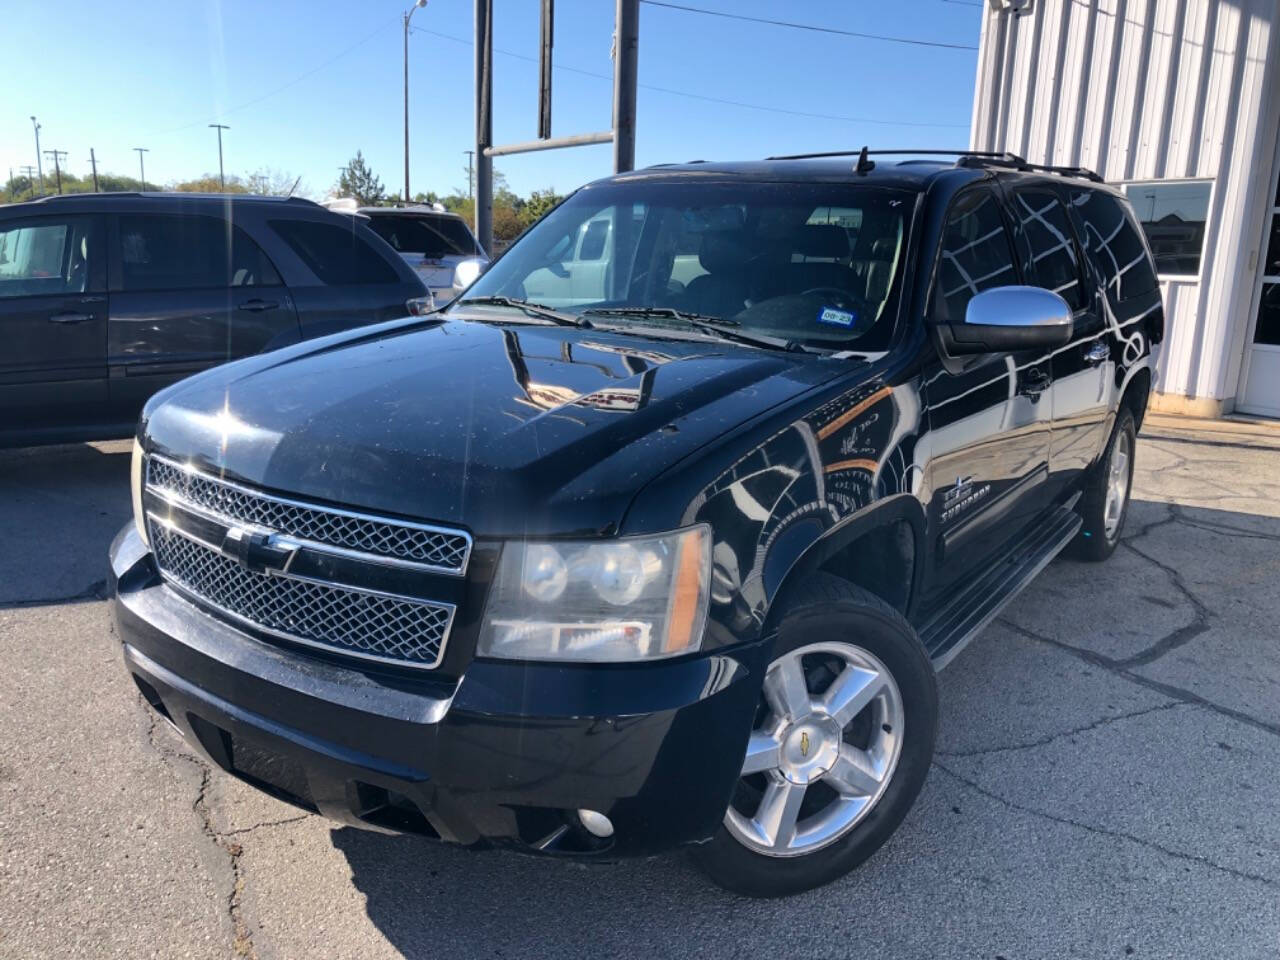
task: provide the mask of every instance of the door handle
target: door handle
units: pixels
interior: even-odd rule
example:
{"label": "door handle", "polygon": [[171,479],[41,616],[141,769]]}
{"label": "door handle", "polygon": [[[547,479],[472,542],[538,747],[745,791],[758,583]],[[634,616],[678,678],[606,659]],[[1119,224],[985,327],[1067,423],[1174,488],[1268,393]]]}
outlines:
{"label": "door handle", "polygon": [[1039,369],[1033,368],[1028,370],[1023,374],[1018,393],[1028,397],[1034,402],[1049,388],[1051,381],[1048,375]]}
{"label": "door handle", "polygon": [[260,299],[252,299],[238,305],[238,309],[253,312],[260,312],[277,308],[279,305],[277,301],[268,301]]}
{"label": "door handle", "polygon": [[74,324],[89,321],[93,319],[94,315],[90,313],[63,312],[65,313],[54,314],[48,317],[49,322],[60,324]]}
{"label": "door handle", "polygon": [[1084,360],[1090,366],[1097,366],[1109,359],[1111,350],[1109,344],[1101,340],[1097,340],[1084,354]]}

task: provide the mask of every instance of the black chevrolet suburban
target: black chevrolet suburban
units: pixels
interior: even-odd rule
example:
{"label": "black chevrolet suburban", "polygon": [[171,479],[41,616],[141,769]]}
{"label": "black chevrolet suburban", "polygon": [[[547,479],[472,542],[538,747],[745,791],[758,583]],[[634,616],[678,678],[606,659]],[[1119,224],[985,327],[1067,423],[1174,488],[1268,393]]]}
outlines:
{"label": "black chevrolet suburban", "polygon": [[192,377],[150,400],[139,424],[133,464],[134,522],[112,544],[111,564],[124,662],[146,702],[214,765],[286,801],[350,825],[565,856],[604,859],[686,845],[715,882],[753,896],[788,894],[836,879],[869,856],[895,831],[923,785],[935,744],[936,673],[1063,549],[1087,561],[1107,558],[1120,537],[1163,312],[1150,252],[1124,196],[1084,170],[1035,167],[1010,154],[877,158],[863,154],[653,167],[586,185],[535,225],[446,311],[318,339]]}
{"label": "black chevrolet suburban", "polygon": [[409,266],[363,223],[332,213],[302,198],[173,193],[72,194],[0,207],[0,441],[0,447],[130,436],[145,401],[159,389],[211,366],[303,339],[431,309],[428,290]]}

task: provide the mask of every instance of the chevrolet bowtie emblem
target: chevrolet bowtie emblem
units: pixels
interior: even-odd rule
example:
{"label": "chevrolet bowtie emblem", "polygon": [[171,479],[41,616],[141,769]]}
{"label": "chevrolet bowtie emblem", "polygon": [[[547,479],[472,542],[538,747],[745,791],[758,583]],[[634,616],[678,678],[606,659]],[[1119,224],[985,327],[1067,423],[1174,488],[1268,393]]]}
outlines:
{"label": "chevrolet bowtie emblem", "polygon": [[287,571],[298,549],[297,545],[280,541],[274,533],[234,526],[226,531],[220,549],[221,554],[239,564],[242,568],[256,572]]}
{"label": "chevrolet bowtie emblem", "polygon": [[809,749],[810,740],[807,732],[802,732],[800,740],[800,745],[802,756],[807,756]]}

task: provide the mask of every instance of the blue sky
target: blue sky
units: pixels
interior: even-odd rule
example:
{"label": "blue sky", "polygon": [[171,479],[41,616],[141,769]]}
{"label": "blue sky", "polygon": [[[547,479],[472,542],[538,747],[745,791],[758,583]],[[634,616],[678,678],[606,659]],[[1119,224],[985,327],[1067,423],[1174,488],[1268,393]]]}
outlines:
{"label": "blue sky", "polygon": [[[390,191],[402,184],[402,0],[221,0],[98,2],[61,1],[56,11],[40,0],[8,0],[0,48],[8,79],[0,116],[0,176],[35,159],[31,113],[41,120],[41,148],[68,150],[67,168],[87,175],[90,146],[96,150],[100,169],[137,175],[136,145],[146,147],[147,179],[161,183],[217,171],[217,145],[210,122],[228,123],[224,144],[227,172],[243,174],[266,166],[301,176],[313,195],[323,195],[359,147]],[[641,8],[637,165],[693,159],[739,159],[806,150],[878,146],[967,145],[977,51],[878,42],[717,18],[644,4]],[[414,15],[410,41],[412,190],[465,187],[465,154],[473,140],[472,0],[432,0]],[[689,5],[865,32],[977,46],[982,12],[975,0],[773,0],[682,0]],[[553,124],[555,135],[607,129],[610,123],[612,0],[557,0]],[[508,54],[537,58],[538,0],[495,0],[495,140],[502,144],[536,136],[537,63]],[[553,185],[562,192],[612,171],[608,145],[501,158],[497,165],[518,193]],[[679,96],[645,86],[849,120],[806,117]]]}

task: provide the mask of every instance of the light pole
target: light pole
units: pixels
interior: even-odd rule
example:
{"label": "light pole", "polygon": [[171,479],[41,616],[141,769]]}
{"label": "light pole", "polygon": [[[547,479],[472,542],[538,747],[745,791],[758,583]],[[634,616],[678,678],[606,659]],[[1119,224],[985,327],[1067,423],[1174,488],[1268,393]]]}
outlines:
{"label": "light pole", "polygon": [[218,142],[219,170],[220,187],[225,193],[225,181],[223,169],[222,131],[230,128],[229,126],[212,122],[208,127],[217,129]]}
{"label": "light pole", "polygon": [[474,174],[473,161],[475,150],[465,150],[464,152],[468,157],[468,198],[472,205],[473,209],[473,229],[475,229],[474,187]]}
{"label": "light pole", "polygon": [[408,9],[403,15],[404,39],[404,190],[403,201],[406,205],[410,202],[409,167],[409,97],[408,44],[411,18],[416,9],[426,6],[428,0],[416,0],[413,6]]}
{"label": "light pole", "polygon": [[35,139],[37,163],[37,169],[39,180],[41,194],[43,194],[44,187],[39,136],[41,126],[33,114],[30,118],[33,124]]}
{"label": "light pole", "polygon": [[134,150],[139,153],[140,173],[140,178],[142,186],[142,191],[145,192],[146,188],[144,158],[143,156],[145,152],[149,152],[149,148],[139,148],[135,147]]}

